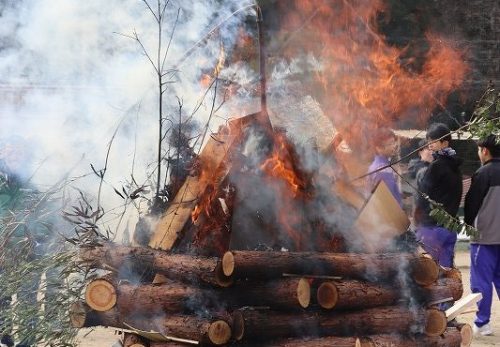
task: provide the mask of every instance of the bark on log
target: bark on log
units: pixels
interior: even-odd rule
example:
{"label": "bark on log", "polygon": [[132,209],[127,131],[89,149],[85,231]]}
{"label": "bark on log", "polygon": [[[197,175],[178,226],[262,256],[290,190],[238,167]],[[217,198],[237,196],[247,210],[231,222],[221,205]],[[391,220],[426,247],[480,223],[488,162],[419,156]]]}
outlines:
{"label": "bark on log", "polygon": [[462,276],[460,270],[456,268],[446,268],[440,267],[439,272],[439,278],[444,278],[455,279],[461,281],[462,281]]}
{"label": "bark on log", "polygon": [[461,280],[454,278],[440,278],[434,283],[430,285],[422,287],[419,290],[424,297],[426,302],[430,302],[442,300],[447,298],[451,298],[455,301],[459,300],[463,294],[463,286]]}
{"label": "bark on log", "polygon": [[270,278],[280,276],[284,273],[323,275],[330,275],[363,279],[376,277],[383,278],[388,278],[399,271],[410,271],[417,284],[426,285],[431,284],[437,279],[439,270],[438,266],[432,259],[408,253],[396,254],[366,254],[295,252],[259,251],[229,251],[224,254],[222,261],[222,268],[224,275],[236,278]]}
{"label": "bark on log", "polygon": [[431,337],[423,335],[419,335],[411,337],[394,335],[393,334],[387,335],[374,335],[362,340],[361,343],[361,347],[435,347],[461,347],[461,337],[459,331],[453,328],[448,328],[443,335]]}
{"label": "bark on log", "polygon": [[273,308],[291,309],[298,308],[307,308],[311,301],[311,289],[310,282],[304,278],[282,278],[269,282],[262,282],[246,281],[237,283],[234,287],[221,290],[225,301],[230,305],[234,307],[249,306],[269,306]]}
{"label": "bark on log", "polygon": [[399,299],[400,295],[399,290],[378,284],[362,282],[354,280],[341,280],[337,281],[324,281],[319,287],[317,293],[317,301],[320,306],[325,309],[358,308],[367,308],[381,306],[389,306],[393,304]]}
{"label": "bark on log", "polygon": [[121,327],[122,323],[119,312],[115,309],[110,310],[105,312],[99,312],[95,311],[89,307],[86,303],[78,301],[72,304],[69,310],[70,321],[72,326],[76,328],[80,328],[98,326],[106,326]]}
{"label": "bark on log", "polygon": [[167,283],[159,285],[151,284],[136,285],[128,284],[119,284],[116,288],[116,293],[117,297],[116,301],[118,310],[123,314],[127,315],[136,312],[160,313],[161,312],[181,312],[186,310],[193,311],[198,309],[202,306],[213,306],[217,304],[218,300],[210,291],[194,287],[179,283]]}
{"label": "bark on log", "polygon": [[166,336],[172,336],[178,338],[192,340],[211,345],[221,345],[225,344],[230,340],[232,333],[231,327],[226,321],[219,319],[206,319],[193,316],[181,315],[177,314],[164,317],[158,316],[154,317],[142,316],[136,316],[132,318],[125,317],[119,313],[116,309],[104,312],[98,312],[91,309],[85,304],[81,303],[76,303],[72,305],[70,312],[70,318],[73,326],[77,328],[100,326],[106,326],[124,329],[134,328],[146,331],[156,331]]}
{"label": "bark on log", "polygon": [[272,311],[244,310],[239,311],[241,318],[242,335],[246,339],[267,339],[298,336],[310,336],[319,334],[321,336],[351,336],[361,334],[380,334],[399,333],[403,334],[409,331],[422,331],[428,335],[440,335],[446,330],[446,318],[443,312],[436,310],[421,310],[412,311],[402,307],[385,307],[383,308],[373,308],[360,311],[342,312],[337,312],[329,314],[310,313],[296,314],[279,313]]}
{"label": "bark on log", "polygon": [[361,347],[360,339],[356,337],[346,337],[328,336],[330,337],[308,338],[295,338],[283,339],[272,341],[261,341],[240,343],[234,346],[249,347],[333,347],[331,346],[340,347]]}
{"label": "bark on log", "polygon": [[[361,347],[361,343],[359,339],[355,337],[339,337],[331,336],[333,337],[313,338],[307,339],[309,338],[286,339],[275,341],[265,342],[261,341],[252,343],[252,342],[239,343],[233,345],[240,347],[333,347],[331,346],[340,347]],[[148,347],[188,347],[189,345],[175,343],[173,342],[152,342]]]}
{"label": "bark on log", "polygon": [[[235,287],[217,290],[204,289],[175,282],[160,284],[148,284],[136,285],[127,283],[115,284],[103,279],[94,280],[87,287],[86,294],[87,304],[96,311],[106,311],[116,306],[121,315],[128,315],[135,312],[146,312],[150,315],[165,312],[197,311],[201,308],[216,307],[233,307],[238,308],[244,306],[269,306],[273,308],[294,309],[306,308],[310,305],[311,291],[309,281],[303,278],[284,278],[269,282],[248,282],[238,283]],[[98,296],[98,300],[87,300]]]}
{"label": "bark on log", "polygon": [[82,248],[80,252],[80,259],[91,267],[100,268],[107,268],[111,267],[117,269],[127,266],[139,265],[143,270],[148,269],[161,274],[170,279],[191,283],[203,283],[215,286],[226,287],[232,284],[232,279],[223,275],[217,258],[209,257],[204,257],[182,254],[173,254],[162,251],[154,250],[147,247],[131,247],[113,244],[109,243],[102,246],[87,248]]}
{"label": "bark on log", "polygon": [[146,347],[150,345],[143,338],[138,335],[130,333],[125,333],[124,336],[122,345],[124,346],[122,347]]}

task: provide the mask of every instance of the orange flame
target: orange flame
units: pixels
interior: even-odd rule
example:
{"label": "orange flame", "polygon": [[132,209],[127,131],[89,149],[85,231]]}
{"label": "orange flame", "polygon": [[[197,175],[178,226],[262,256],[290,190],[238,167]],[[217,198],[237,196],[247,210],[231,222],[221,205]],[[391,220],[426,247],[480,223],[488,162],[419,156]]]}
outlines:
{"label": "orange flame", "polygon": [[293,197],[297,197],[301,188],[304,185],[293,169],[285,140],[284,135],[277,135],[275,138],[276,142],[274,150],[271,157],[266,160],[261,166],[261,170],[271,177],[273,177],[283,181],[291,191]]}
{"label": "orange flame", "polygon": [[[271,189],[275,190],[276,194],[279,198],[276,206],[276,210],[280,228],[285,231],[290,238],[294,243],[295,249],[300,249],[303,242],[306,237],[301,229],[302,225],[302,219],[300,209],[300,202],[305,197],[303,193],[305,184],[302,179],[298,176],[292,164],[292,159],[290,149],[286,139],[285,134],[277,133],[274,137],[275,144],[272,155],[261,165],[261,169],[266,175],[274,181],[267,186]],[[276,180],[285,184],[283,185],[275,185]]]}
{"label": "orange flame", "polygon": [[226,56],[223,44],[221,43],[220,47],[219,56],[217,62],[217,63],[211,74],[203,74],[200,81],[201,85],[206,88],[209,87],[212,82],[214,78],[218,77],[218,76],[224,67]]}
{"label": "orange flame", "polygon": [[292,3],[281,4],[288,12],[282,30],[293,34],[286,48],[286,55],[292,58],[305,51],[315,54],[323,67],[317,74],[318,89],[322,87],[322,104],[335,126],[350,142],[365,142],[367,131],[374,126],[392,126],[395,121],[403,119],[424,122],[436,106],[443,106],[449,93],[458,88],[464,79],[468,69],[459,52],[453,48],[450,41],[431,33],[427,33],[426,38],[429,47],[424,57],[406,59],[411,46],[402,48],[389,45],[377,31],[375,24],[377,15],[387,10],[381,0],[332,1],[316,0],[296,0]]}

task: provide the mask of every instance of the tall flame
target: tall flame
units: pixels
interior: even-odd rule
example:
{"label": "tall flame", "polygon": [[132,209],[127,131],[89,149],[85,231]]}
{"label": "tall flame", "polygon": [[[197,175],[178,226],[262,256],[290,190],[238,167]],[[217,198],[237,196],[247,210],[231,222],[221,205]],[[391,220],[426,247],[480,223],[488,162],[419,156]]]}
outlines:
{"label": "tall flame", "polygon": [[216,66],[214,68],[211,74],[203,74],[200,82],[202,86],[207,87],[212,83],[213,78],[217,78],[224,67],[226,56],[225,49],[224,51],[224,46],[221,42],[220,46],[219,55]]}
{"label": "tall flame", "polygon": [[459,52],[453,48],[449,41],[432,33],[427,33],[426,38],[429,47],[423,61],[418,59],[403,59],[408,51],[408,47],[402,48],[389,45],[378,31],[375,24],[377,15],[386,10],[381,0],[332,1],[316,0],[294,0],[294,10],[287,1],[288,12],[282,29],[295,33],[287,46],[287,55],[293,58],[305,50],[314,54],[321,63],[322,67],[316,74],[318,84],[323,90],[323,104],[327,113],[339,131],[352,142],[363,142],[366,137],[366,130],[374,126],[391,126],[396,120],[411,119],[425,121],[436,106],[443,106],[449,93],[459,87],[464,79],[468,69]]}

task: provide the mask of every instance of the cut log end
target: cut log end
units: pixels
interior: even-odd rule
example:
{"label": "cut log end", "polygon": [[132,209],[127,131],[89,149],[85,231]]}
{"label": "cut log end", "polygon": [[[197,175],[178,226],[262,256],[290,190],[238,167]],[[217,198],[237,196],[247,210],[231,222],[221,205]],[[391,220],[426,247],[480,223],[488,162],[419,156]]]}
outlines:
{"label": "cut log end", "polygon": [[244,324],[244,319],[243,314],[239,311],[235,311],[232,315],[232,336],[236,341],[240,341],[243,339],[244,335],[244,329],[245,331]]}
{"label": "cut log end", "polygon": [[102,279],[98,279],[93,281],[87,285],[85,295],[85,299],[88,305],[93,309],[100,312],[107,311],[114,307],[116,304],[117,298],[116,291],[113,285],[109,281]]}
{"label": "cut log end", "polygon": [[133,344],[127,347],[147,347],[143,344],[139,343],[134,343],[136,344]]}
{"label": "cut log end", "polygon": [[217,285],[221,287],[226,288],[231,286],[234,284],[234,280],[232,276],[231,275],[227,275],[225,274],[223,265],[224,264],[218,263],[215,269],[215,277]]}
{"label": "cut log end", "polygon": [[439,273],[439,267],[435,261],[431,258],[424,256],[422,256],[412,262],[412,276],[415,282],[420,285],[424,286],[429,285],[433,283],[438,279]]}
{"label": "cut log end", "polygon": [[337,303],[338,299],[338,292],[336,287],[334,283],[330,282],[323,282],[319,287],[317,293],[317,299],[318,303],[322,308],[326,309],[330,309],[334,308]]}
{"label": "cut log end", "polygon": [[72,327],[77,328],[83,328],[85,325],[85,323],[87,315],[87,310],[85,305],[81,302],[75,302],[70,306],[69,313],[70,322]]}
{"label": "cut log end", "polygon": [[221,345],[225,344],[230,340],[232,332],[230,327],[226,321],[218,320],[210,324],[208,331],[208,337],[211,343],[215,345]]}
{"label": "cut log end", "polygon": [[470,324],[463,324],[459,329],[460,333],[462,338],[461,347],[467,347],[471,346],[473,338],[473,330]]}
{"label": "cut log end", "polygon": [[228,276],[228,277],[232,275],[234,273],[235,265],[235,261],[234,256],[232,252],[227,252],[223,255],[222,262],[222,267],[224,275]]}
{"label": "cut log end", "polygon": [[299,280],[297,287],[297,295],[298,301],[300,305],[302,308],[306,308],[310,305],[311,297],[311,288],[310,284],[308,280],[304,278],[303,278]]}
{"label": "cut log end", "polygon": [[438,336],[443,334],[446,330],[447,325],[447,321],[446,316],[444,312],[436,309],[430,309],[426,311],[425,334],[428,336]]}

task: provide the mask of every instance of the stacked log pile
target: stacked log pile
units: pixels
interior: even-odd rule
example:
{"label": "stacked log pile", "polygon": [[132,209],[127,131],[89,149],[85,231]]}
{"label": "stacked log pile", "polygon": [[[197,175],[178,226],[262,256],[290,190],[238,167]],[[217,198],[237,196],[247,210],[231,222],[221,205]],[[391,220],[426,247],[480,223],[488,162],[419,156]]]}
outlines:
{"label": "stacked log pile", "polygon": [[[472,333],[471,326],[449,321],[440,304],[458,300],[462,295],[462,281],[457,269],[442,270],[430,257],[418,253],[414,244],[409,247],[383,248],[377,253],[348,253],[343,237],[329,231],[315,213],[308,214],[313,196],[329,195],[314,184],[314,173],[301,172],[292,148],[284,135],[273,134],[265,114],[260,113],[234,120],[225,131],[210,139],[200,156],[201,172],[188,177],[156,226],[147,246],[131,247],[108,243],[80,249],[82,263],[91,268],[106,270],[107,274],[92,280],[86,288],[85,301],[75,303],[71,308],[71,323],[78,328],[100,326],[113,327],[126,332],[122,345],[129,347],[177,347],[193,345],[211,346],[280,347],[336,346],[341,347],[389,347],[470,346]],[[269,142],[269,155],[282,163],[293,179],[291,199],[294,203],[279,205],[291,220],[268,218],[264,224],[259,211],[247,210],[244,201],[251,200],[254,188],[238,190],[236,182],[268,182],[254,179],[268,162],[257,164],[253,170],[241,156],[246,131],[250,126]],[[350,188],[342,199],[358,211],[363,198]],[[341,213],[350,210],[334,199],[335,206],[327,206],[326,210]],[[254,233],[248,224],[263,229]],[[241,215],[248,216],[254,223],[248,223]],[[233,249],[260,249],[263,243],[265,251]],[[364,230],[365,235],[373,234],[373,230]],[[283,222],[292,228],[280,228]],[[244,213],[235,212],[239,207]]]}
{"label": "stacked log pile", "polygon": [[[456,300],[462,296],[462,282],[456,270],[440,271],[436,263],[428,257],[412,253],[363,254],[346,253],[257,251],[228,251],[221,257],[206,257],[168,252],[144,247],[130,247],[107,244],[81,250],[81,259],[91,267],[112,270],[111,274],[89,282],[85,295],[85,302],[77,303],[71,308],[71,319],[74,326],[80,328],[100,325],[122,329],[136,334],[126,334],[124,346],[184,346],[192,344],[207,345],[290,347],[295,346],[409,346],[470,346],[470,325],[448,324],[445,313],[438,308],[437,303]],[[144,283],[139,277],[145,272],[162,274],[165,279],[164,283]],[[135,269],[142,269],[136,278],[123,278],[122,273],[133,274]],[[145,333],[151,331],[159,333],[152,337]]]}

